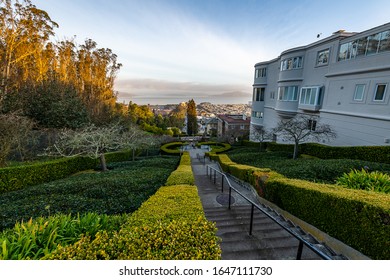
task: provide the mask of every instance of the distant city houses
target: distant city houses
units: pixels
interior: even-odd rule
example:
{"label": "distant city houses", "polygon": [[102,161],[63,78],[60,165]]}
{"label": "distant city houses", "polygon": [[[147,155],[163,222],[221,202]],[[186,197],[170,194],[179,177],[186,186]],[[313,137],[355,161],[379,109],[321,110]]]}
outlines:
{"label": "distant city houses", "polygon": [[[390,23],[385,24],[359,33],[340,30],[327,37],[305,46],[291,49],[282,52],[280,56],[272,60],[255,64],[251,120],[251,139],[253,139],[254,126],[259,126],[266,130],[275,128],[279,120],[293,117],[300,114],[318,117],[320,122],[330,125],[337,132],[337,137],[327,144],[338,146],[390,145],[390,107],[389,102],[390,88]],[[284,142],[275,135],[278,142]]]}

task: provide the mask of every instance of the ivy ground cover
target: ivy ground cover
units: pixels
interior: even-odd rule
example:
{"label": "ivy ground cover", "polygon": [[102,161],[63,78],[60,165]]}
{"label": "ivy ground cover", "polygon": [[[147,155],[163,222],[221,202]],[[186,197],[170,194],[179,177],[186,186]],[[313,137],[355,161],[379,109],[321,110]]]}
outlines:
{"label": "ivy ground cover", "polygon": [[329,159],[325,160],[312,157],[304,157],[294,160],[292,158],[290,152],[259,152],[258,148],[245,147],[243,148],[236,148],[228,152],[227,153],[230,159],[236,163],[245,164],[261,168],[269,168],[289,178],[298,179],[331,184],[334,184],[338,178],[354,169],[360,170],[368,167],[370,171],[378,171],[390,174],[390,164],[385,164],[360,160],[342,159]]}
{"label": "ivy ground cover", "polygon": [[26,188],[21,190],[0,194],[0,230],[13,227],[17,221],[27,221],[31,218],[50,216],[56,214],[69,214],[73,215],[91,212],[110,215],[134,212],[146,200],[157,191],[160,186],[164,185],[168,177],[177,166],[179,158],[175,157],[158,157],[129,162],[115,163],[109,165],[110,171],[106,172],[97,172],[77,174],[68,178]]}

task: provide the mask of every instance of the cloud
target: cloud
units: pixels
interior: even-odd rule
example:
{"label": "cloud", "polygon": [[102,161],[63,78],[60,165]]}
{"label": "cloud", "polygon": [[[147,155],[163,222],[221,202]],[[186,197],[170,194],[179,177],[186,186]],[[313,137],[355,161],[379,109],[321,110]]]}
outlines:
{"label": "cloud", "polygon": [[233,84],[215,84],[184,82],[177,82],[164,80],[144,79],[126,79],[124,80],[118,80],[115,85],[116,89],[119,93],[119,99],[126,102],[131,101],[144,104],[147,103],[151,104],[176,103],[187,101],[192,98],[198,102],[229,103],[247,103],[251,96],[251,85]]}

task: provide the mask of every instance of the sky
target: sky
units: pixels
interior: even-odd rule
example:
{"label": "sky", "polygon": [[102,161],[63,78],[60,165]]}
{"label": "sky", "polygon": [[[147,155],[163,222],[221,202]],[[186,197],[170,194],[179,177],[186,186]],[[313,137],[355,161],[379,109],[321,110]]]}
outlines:
{"label": "sky", "polygon": [[127,103],[131,101],[138,104],[175,104],[193,99],[196,103],[207,102],[218,104],[247,104],[251,99],[255,63],[276,58],[285,50],[311,43],[317,40],[317,34],[321,34],[322,39],[341,29],[353,32],[359,32],[390,22],[390,0],[355,1],[331,0],[326,1],[300,0],[289,1],[285,0],[32,0],[33,4],[48,13],[52,20],[59,24],[59,28],[55,29],[54,41],[75,38],[76,43],[83,44],[86,39],[91,39],[97,42],[99,48],[110,48],[118,57],[118,62],[123,65],[118,74],[115,83],[115,89],[118,93],[118,101]]}

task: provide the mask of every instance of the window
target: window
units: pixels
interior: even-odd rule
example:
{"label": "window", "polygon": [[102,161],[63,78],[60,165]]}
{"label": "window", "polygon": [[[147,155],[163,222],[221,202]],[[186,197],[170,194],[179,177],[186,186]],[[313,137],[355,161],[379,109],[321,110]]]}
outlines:
{"label": "window", "polygon": [[253,101],[264,101],[265,93],[265,88],[254,88],[253,99]]}
{"label": "window", "polygon": [[260,69],[256,69],[255,72],[255,77],[257,78],[262,77],[266,77],[266,70],[268,69],[264,68],[258,68]]}
{"label": "window", "polygon": [[279,87],[278,90],[278,100],[285,101],[297,101],[298,90],[298,86],[286,86],[282,87]]}
{"label": "window", "polygon": [[292,57],[294,58],[289,58],[281,61],[281,66],[280,70],[282,71],[296,69],[302,68],[302,61],[303,61],[302,57]]}
{"label": "window", "polygon": [[329,60],[329,49],[328,49],[318,52],[317,59],[317,66],[327,65]]}
{"label": "window", "polygon": [[386,88],[387,84],[377,84],[374,97],[374,101],[384,101],[385,97]]}
{"label": "window", "polygon": [[340,61],[345,60],[350,58],[350,53],[351,43],[345,43],[347,44],[343,44],[340,46],[338,60]]}
{"label": "window", "polygon": [[317,122],[316,120],[309,120],[308,123],[308,129],[312,131],[315,131]]}
{"label": "window", "polygon": [[275,99],[275,93],[276,92],[272,91],[270,93],[270,99]]}
{"label": "window", "polygon": [[364,93],[365,89],[365,85],[363,84],[358,84],[357,86],[356,84],[354,96],[354,101],[363,101]]}
{"label": "window", "polygon": [[379,47],[379,52],[388,51],[390,51],[390,31],[386,31],[381,33],[381,37]]}
{"label": "window", "polygon": [[377,33],[379,34],[375,34],[368,37],[368,41],[366,55],[374,54],[377,53],[380,39],[381,35],[381,33]]}
{"label": "window", "polygon": [[263,112],[257,111],[252,111],[252,117],[259,118],[263,118]]}
{"label": "window", "polygon": [[299,103],[302,105],[311,105],[313,106],[320,105],[322,96],[322,87],[316,86],[318,87],[303,87],[301,90],[300,98]]}
{"label": "window", "polygon": [[341,44],[339,50],[338,61],[348,60],[363,56],[380,53],[378,52],[390,51],[390,29],[382,32],[370,35],[348,43]]}
{"label": "window", "polygon": [[356,57],[363,56],[366,54],[367,44],[367,37],[366,37],[359,39],[357,42],[357,50]]}

